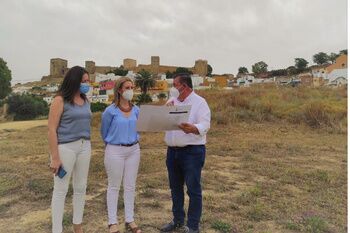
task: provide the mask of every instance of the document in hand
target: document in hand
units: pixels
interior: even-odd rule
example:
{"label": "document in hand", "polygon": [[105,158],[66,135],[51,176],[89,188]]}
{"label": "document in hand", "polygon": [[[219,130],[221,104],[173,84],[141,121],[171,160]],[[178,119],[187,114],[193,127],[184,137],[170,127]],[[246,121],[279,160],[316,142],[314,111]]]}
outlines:
{"label": "document in hand", "polygon": [[178,126],[179,124],[188,122],[191,107],[190,105],[182,106],[161,106],[145,105],[141,105],[137,123],[137,131],[156,132],[171,130],[180,130]]}

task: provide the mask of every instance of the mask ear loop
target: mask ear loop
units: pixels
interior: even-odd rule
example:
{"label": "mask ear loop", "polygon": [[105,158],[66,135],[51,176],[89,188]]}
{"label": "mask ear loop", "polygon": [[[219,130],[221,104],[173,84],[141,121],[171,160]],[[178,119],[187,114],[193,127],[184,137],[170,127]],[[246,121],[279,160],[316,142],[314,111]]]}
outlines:
{"label": "mask ear loop", "polygon": [[186,88],[186,84],[185,85],[184,83],[180,85],[183,86],[183,90],[181,90],[181,93],[179,90],[180,95],[184,92]]}

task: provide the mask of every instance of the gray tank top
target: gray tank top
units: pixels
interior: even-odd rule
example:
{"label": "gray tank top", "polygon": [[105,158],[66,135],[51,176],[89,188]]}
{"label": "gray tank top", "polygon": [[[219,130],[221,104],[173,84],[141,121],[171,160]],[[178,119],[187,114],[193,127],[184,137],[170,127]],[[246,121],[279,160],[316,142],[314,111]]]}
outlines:
{"label": "gray tank top", "polygon": [[57,131],[58,139],[58,144],[69,143],[83,138],[84,139],[90,140],[90,126],[92,115],[90,108],[90,102],[86,101],[82,106],[65,102],[64,103],[64,108]]}

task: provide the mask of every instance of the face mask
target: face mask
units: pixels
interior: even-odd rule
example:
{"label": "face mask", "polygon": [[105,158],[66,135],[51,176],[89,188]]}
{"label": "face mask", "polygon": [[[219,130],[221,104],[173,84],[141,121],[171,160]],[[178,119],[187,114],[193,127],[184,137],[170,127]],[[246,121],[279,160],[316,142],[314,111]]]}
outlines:
{"label": "face mask", "polygon": [[80,89],[79,89],[82,94],[85,94],[89,92],[90,86],[88,83],[81,83],[80,85]]}
{"label": "face mask", "polygon": [[171,89],[170,87],[169,95],[174,98],[178,98],[180,94],[178,90],[174,87],[172,87]]}
{"label": "face mask", "polygon": [[123,98],[129,101],[131,101],[133,97],[133,90],[125,90],[122,94]]}

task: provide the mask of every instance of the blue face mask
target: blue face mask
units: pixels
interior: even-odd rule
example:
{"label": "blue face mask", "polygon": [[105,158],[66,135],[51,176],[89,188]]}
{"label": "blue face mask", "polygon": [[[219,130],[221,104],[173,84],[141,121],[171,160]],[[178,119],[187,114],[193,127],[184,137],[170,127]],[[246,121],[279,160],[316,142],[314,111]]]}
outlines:
{"label": "blue face mask", "polygon": [[80,85],[80,89],[79,89],[82,94],[84,94],[88,93],[89,89],[90,89],[90,85],[87,83],[81,83]]}

